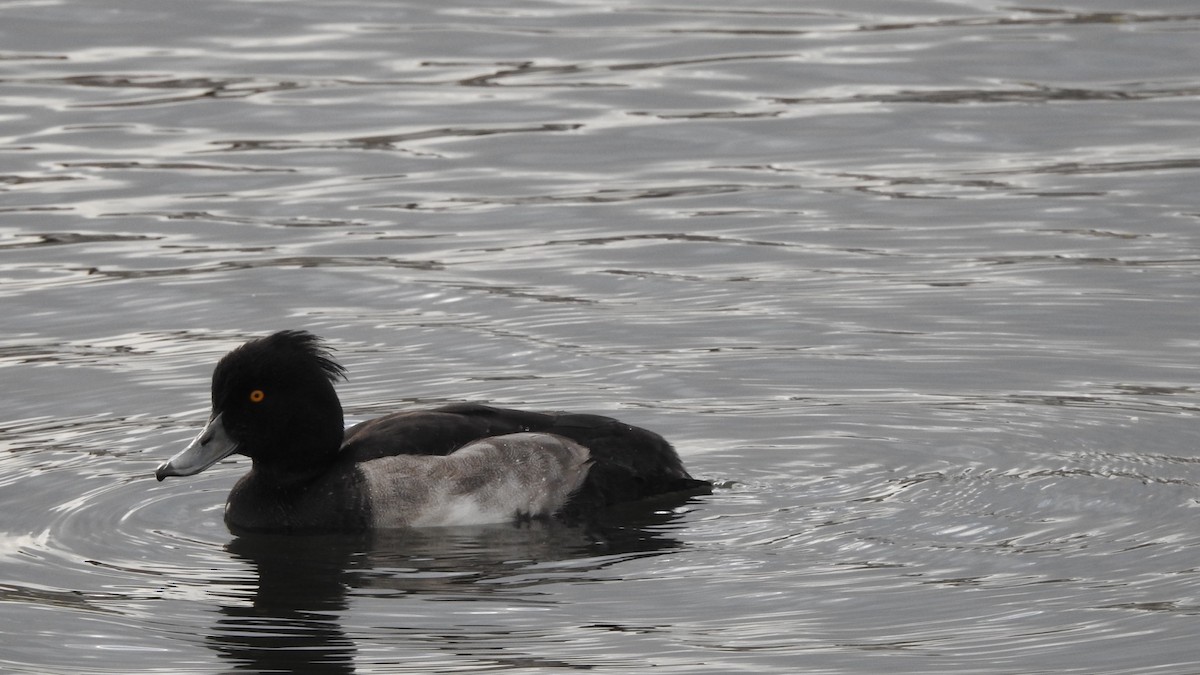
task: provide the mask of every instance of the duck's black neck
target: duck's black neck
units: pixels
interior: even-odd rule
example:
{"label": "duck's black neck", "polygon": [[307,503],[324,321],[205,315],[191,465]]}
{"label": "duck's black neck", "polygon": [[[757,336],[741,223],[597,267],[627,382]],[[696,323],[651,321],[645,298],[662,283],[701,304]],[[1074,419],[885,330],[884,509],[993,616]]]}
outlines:
{"label": "duck's black neck", "polygon": [[328,472],[331,465],[339,460],[343,438],[342,417],[339,405],[336,415],[323,415],[295,421],[291,432],[284,438],[278,439],[279,445],[266,452],[256,452],[252,454],[253,470],[261,484],[275,490],[286,491],[302,489],[314,480]]}

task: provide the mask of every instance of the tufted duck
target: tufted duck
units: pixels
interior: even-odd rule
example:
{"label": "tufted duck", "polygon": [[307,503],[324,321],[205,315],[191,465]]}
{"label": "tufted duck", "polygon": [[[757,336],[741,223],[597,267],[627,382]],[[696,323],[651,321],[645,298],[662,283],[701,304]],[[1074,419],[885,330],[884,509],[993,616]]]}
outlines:
{"label": "tufted duck", "polygon": [[305,331],[285,330],[244,344],[220,359],[212,379],[212,413],[206,428],[182,451],[156,469],[156,478],[194,475],[236,452],[252,458],[252,468],[233,487],[226,506],[225,521],[234,530],[286,532],[342,531],[499,522],[554,516],[579,523],[606,506],[668,494],[707,493],[710,483],[689,477],[673,447],[658,434],[606,417],[586,414],[526,412],[463,402],[426,411],[401,412],[366,421],[344,431],[342,408],[332,383],[346,374],[319,338]]}

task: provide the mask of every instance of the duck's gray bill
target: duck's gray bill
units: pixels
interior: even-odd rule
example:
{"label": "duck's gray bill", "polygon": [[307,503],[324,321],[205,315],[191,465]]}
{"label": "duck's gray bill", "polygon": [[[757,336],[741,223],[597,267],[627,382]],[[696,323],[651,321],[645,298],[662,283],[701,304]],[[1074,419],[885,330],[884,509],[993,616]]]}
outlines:
{"label": "duck's gray bill", "polygon": [[218,414],[210,420],[208,424],[191,442],[186,448],[158,467],[154,473],[159,482],[170,476],[190,476],[201,472],[237,451],[238,445],[227,433],[222,421],[222,415]]}

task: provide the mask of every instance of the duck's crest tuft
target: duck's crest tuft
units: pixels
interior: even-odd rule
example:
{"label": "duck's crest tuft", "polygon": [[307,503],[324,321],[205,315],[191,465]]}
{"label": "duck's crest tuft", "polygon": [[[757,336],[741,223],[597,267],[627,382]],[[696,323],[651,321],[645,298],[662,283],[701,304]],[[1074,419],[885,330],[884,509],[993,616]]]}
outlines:
{"label": "duck's crest tuft", "polygon": [[261,340],[262,346],[272,351],[284,352],[288,351],[299,352],[304,358],[308,359],[324,373],[332,383],[340,379],[346,379],[346,369],[335,361],[331,354],[332,348],[328,347],[322,338],[303,330],[284,330],[275,333]]}

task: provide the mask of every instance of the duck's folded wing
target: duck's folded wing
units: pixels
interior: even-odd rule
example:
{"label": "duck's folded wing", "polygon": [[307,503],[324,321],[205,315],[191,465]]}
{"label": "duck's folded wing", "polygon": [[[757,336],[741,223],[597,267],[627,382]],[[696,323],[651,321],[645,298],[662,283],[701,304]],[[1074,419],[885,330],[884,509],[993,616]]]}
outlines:
{"label": "duck's folded wing", "polygon": [[397,455],[447,455],[474,441],[492,436],[543,430],[553,422],[552,416],[538,413],[498,408],[472,403],[461,403],[424,411],[401,412],[363,422],[348,430],[344,438],[342,451],[360,462]]}

